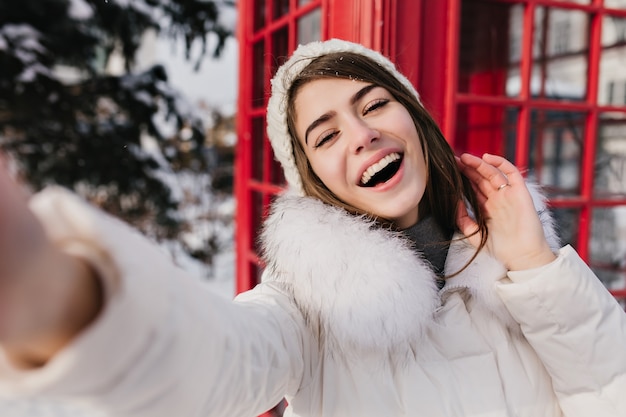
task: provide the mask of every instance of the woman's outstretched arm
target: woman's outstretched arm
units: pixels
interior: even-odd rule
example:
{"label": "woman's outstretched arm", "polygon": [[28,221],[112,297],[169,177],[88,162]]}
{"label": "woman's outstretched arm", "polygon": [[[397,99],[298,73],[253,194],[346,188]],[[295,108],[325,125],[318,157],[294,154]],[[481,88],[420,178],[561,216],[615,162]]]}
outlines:
{"label": "woman's outstretched arm", "polygon": [[[90,206],[66,190],[52,188],[36,195],[27,202],[4,176],[1,185],[11,192],[2,196],[1,204],[6,215],[2,238],[15,245],[10,236],[25,237],[20,251],[7,247],[14,259],[0,258],[6,265],[0,295],[3,339],[0,343],[0,398],[36,397],[61,399],[90,404],[115,417],[238,416],[257,415],[271,408],[285,395],[296,393],[306,368],[303,357],[315,357],[304,352],[312,346],[302,317],[289,296],[272,284],[263,284],[240,298],[243,302],[231,302],[213,294],[204,282],[191,277],[174,265],[164,251],[123,223]],[[38,343],[42,340],[50,342],[45,349]]]}

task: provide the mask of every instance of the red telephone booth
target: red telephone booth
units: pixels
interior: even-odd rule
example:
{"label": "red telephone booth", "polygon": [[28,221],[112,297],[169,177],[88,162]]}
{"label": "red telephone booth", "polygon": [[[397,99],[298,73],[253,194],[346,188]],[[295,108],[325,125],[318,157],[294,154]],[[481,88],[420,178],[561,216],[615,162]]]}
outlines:
{"label": "red telephone booth", "polygon": [[236,172],[237,222],[237,289],[242,292],[256,284],[261,270],[256,239],[266,207],[285,182],[265,135],[265,112],[271,75],[299,43],[336,37],[361,43],[388,55],[415,84],[426,107],[431,111],[456,150],[477,153],[490,152],[505,155],[546,188],[563,241],[572,244],[618,298],[626,300],[626,0],[239,0],[240,86],[238,112],[238,148]]}

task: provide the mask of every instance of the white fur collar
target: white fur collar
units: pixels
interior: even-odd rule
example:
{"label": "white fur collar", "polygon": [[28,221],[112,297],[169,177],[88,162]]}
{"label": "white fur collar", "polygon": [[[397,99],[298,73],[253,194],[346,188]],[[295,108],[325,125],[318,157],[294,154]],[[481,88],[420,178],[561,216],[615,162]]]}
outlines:
{"label": "white fur collar", "polygon": [[[433,314],[452,285],[448,285],[438,294],[434,274],[425,261],[411,248],[408,240],[399,233],[376,227],[366,218],[351,215],[341,209],[324,204],[314,198],[297,196],[287,193],[276,200],[266,221],[261,238],[268,272],[265,279],[283,284],[291,294],[314,332],[319,335],[320,342],[331,350],[360,352],[385,350],[389,352],[415,345],[432,319]],[[500,263],[483,251],[468,268],[454,279],[454,287],[467,287],[478,305],[487,308],[511,327],[518,327],[495,292],[495,283],[506,275],[506,270]],[[454,240],[451,246],[446,263],[446,274],[457,271],[471,258],[475,250],[465,240]],[[543,198],[531,187],[537,210],[541,216],[549,242],[555,250],[558,244]]]}

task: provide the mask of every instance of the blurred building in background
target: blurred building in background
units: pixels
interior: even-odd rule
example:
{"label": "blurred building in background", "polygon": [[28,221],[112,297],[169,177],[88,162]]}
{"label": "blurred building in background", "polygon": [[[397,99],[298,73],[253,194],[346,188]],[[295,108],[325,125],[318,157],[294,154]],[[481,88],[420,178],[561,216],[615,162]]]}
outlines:
{"label": "blurred building in background", "polygon": [[619,300],[626,300],[626,0],[310,0],[239,0],[240,83],[239,88],[237,182],[237,288],[242,291],[256,284],[261,271],[256,237],[268,204],[285,183],[265,135],[265,111],[271,78],[277,68],[301,42],[339,38],[359,42],[389,56],[409,78],[457,152],[503,154],[545,188],[564,243],[572,244]]}

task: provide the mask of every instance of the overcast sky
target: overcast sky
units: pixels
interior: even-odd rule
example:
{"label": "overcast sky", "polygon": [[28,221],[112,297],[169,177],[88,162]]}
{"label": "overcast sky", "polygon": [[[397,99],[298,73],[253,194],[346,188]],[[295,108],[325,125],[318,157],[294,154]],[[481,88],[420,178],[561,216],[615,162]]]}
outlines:
{"label": "overcast sky", "polygon": [[[221,57],[216,59],[209,53],[203,60],[199,71],[194,71],[195,60],[185,61],[184,56],[184,47],[182,43],[173,46],[171,40],[159,39],[156,50],[156,60],[166,66],[171,84],[179,89],[193,102],[204,101],[210,105],[217,107],[227,113],[234,113],[236,109],[238,74],[238,45],[235,38],[231,37],[227,41]],[[214,36],[210,36],[208,50],[211,51],[215,42]],[[197,57],[201,45],[195,44],[196,51],[192,51],[192,57]]]}

